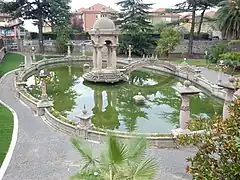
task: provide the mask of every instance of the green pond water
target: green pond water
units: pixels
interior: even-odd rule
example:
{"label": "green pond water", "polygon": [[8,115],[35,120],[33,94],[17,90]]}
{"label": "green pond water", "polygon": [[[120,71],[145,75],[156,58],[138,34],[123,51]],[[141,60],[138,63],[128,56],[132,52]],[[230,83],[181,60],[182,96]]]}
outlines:
{"label": "green pond water", "polygon": [[[131,74],[131,78],[129,82],[124,82],[116,84],[96,84],[87,82],[86,83],[82,77],[83,73],[83,68],[79,66],[74,66],[70,67],[66,66],[55,67],[47,70],[53,73],[52,81],[47,83],[47,93],[54,104],[54,108],[64,116],[72,120],[78,121],[75,115],[80,115],[85,104],[87,110],[93,113],[92,123],[97,127],[113,130],[127,131],[132,132],[132,131],[148,133],[166,133],[177,127],[179,123],[179,112],[181,100],[180,95],[176,89],[182,82],[182,80],[169,75],[146,71],[136,71]],[[210,118],[215,114],[213,113],[221,114],[222,110],[222,104],[218,100],[208,96],[204,92],[191,98],[190,106],[192,118],[198,116],[202,116]],[[28,86],[27,89],[33,96],[40,99],[41,90],[40,89],[40,84],[36,77],[34,76],[28,78],[27,82]],[[138,105],[134,103],[133,98],[140,91],[146,98],[146,105]]]}

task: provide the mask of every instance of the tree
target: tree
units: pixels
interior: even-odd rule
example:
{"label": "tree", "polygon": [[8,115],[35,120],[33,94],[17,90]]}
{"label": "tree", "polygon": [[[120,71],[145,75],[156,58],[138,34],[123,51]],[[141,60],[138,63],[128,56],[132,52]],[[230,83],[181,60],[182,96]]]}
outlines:
{"label": "tree", "polygon": [[6,2],[3,7],[3,12],[10,13],[15,18],[31,19],[35,21],[35,25],[39,26],[38,27],[39,33],[39,44],[40,52],[44,52],[43,45],[43,33],[42,31],[44,22],[49,23],[50,21],[51,25],[53,25],[66,24],[69,19],[69,15],[70,5],[69,7],[70,0],[16,0],[12,2]]}
{"label": "tree", "polygon": [[200,18],[198,24],[197,37],[199,38],[200,36],[202,24],[204,22],[204,18],[207,21],[214,21],[216,20],[208,17],[204,17],[206,10],[217,6],[222,0],[200,0],[199,3],[199,7],[201,11]]}
{"label": "tree", "polygon": [[161,21],[155,25],[154,28],[157,33],[161,34],[162,30],[167,26],[167,22],[165,21]]}
{"label": "tree", "polygon": [[70,28],[67,26],[59,25],[58,27],[57,25],[56,31],[57,35],[56,40],[56,49],[59,54],[63,54],[67,52],[67,47],[68,49],[67,44],[69,43],[70,37]]}
{"label": "tree", "polygon": [[83,20],[79,18],[76,16],[75,15],[72,19],[72,29],[77,32],[83,32]]}
{"label": "tree", "polygon": [[217,117],[210,121],[203,121],[200,123],[205,123],[204,128],[207,130],[202,134],[184,135],[179,136],[179,143],[182,145],[188,145],[193,144],[199,150],[194,156],[187,159],[192,165],[187,167],[194,179],[229,179],[233,180],[236,179],[240,179],[240,150],[238,146],[239,145],[240,131],[240,123],[239,119],[240,115],[240,97],[238,97],[231,105],[230,111],[231,115],[227,120],[223,121],[221,117]]}
{"label": "tree", "polygon": [[229,39],[240,39],[240,13],[239,9],[240,5],[240,0],[234,0],[230,1],[223,1],[220,3],[219,4],[220,8],[218,10],[216,14],[217,18],[217,23],[218,21],[219,28],[222,32],[224,37],[228,38]]}
{"label": "tree", "polygon": [[143,3],[142,0],[123,0],[117,3],[117,5],[121,7],[121,11],[118,16],[118,20],[116,22],[119,26],[122,32],[122,36],[120,38],[120,52],[123,53],[127,51],[128,45],[132,45],[133,50],[132,51],[134,54],[139,55],[146,54],[150,54],[156,44],[154,39],[151,34],[152,32],[153,34],[153,27],[150,21],[148,21],[149,17],[149,11],[151,7],[152,4]]}
{"label": "tree", "polygon": [[90,147],[88,147],[85,145],[83,146],[82,142],[77,138],[70,138],[73,145],[81,155],[82,159],[81,163],[82,165],[81,171],[71,178],[76,180],[87,179],[91,179],[90,176],[96,175],[94,179],[105,180],[103,179],[116,180],[143,180],[147,179],[151,180],[155,176],[157,164],[155,163],[153,159],[144,157],[144,153],[147,146],[146,139],[142,138],[137,138],[133,140],[126,144],[117,139],[115,136],[110,135],[107,142],[106,147],[99,158],[94,158]]}
{"label": "tree", "polygon": [[175,29],[170,27],[165,27],[162,31],[160,37],[159,41],[158,39],[158,44],[156,50],[162,54],[166,55],[167,59],[168,57],[170,52],[172,52],[177,44],[179,44],[181,39],[181,36],[178,30]]}

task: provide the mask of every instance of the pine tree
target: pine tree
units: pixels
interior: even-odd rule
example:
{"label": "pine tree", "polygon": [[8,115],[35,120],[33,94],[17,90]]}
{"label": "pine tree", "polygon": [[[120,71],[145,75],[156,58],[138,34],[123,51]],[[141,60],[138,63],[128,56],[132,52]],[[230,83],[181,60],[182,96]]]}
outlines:
{"label": "pine tree", "polygon": [[121,29],[122,35],[120,39],[120,51],[123,52],[127,51],[128,45],[132,45],[133,49],[132,52],[138,55],[147,54],[148,54],[153,50],[156,43],[152,36],[153,31],[153,27],[150,21],[149,20],[149,11],[151,8],[152,4],[145,3],[144,4],[142,0],[123,0],[117,3],[120,7],[121,7],[117,23]]}

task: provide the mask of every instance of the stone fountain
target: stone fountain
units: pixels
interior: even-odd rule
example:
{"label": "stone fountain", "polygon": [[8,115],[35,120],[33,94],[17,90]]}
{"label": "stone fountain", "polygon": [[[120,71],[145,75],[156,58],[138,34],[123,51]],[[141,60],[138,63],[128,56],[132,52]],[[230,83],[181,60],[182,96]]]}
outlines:
{"label": "stone fountain", "polygon": [[[93,27],[89,33],[91,36],[92,41],[94,49],[93,52],[93,68],[88,72],[83,75],[83,78],[88,81],[95,82],[115,83],[126,79],[126,76],[118,69],[117,68],[117,55],[116,51],[118,44],[118,38],[119,32],[116,28],[113,21],[108,18],[103,17],[105,18],[101,18],[94,23]],[[107,65],[104,69],[103,67],[102,49],[105,45],[106,46],[108,50],[107,59]]]}

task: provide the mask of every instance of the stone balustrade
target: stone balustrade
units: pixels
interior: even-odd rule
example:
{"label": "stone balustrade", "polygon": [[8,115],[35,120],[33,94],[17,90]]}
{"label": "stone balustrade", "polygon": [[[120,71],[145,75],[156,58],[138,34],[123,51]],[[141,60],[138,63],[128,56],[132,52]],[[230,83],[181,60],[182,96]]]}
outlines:
{"label": "stone balustrade", "polygon": [[[123,139],[132,138],[138,135],[143,135],[143,134],[122,132],[117,131],[101,130],[103,129],[98,130],[94,130],[90,129],[88,130],[82,129],[62,121],[52,115],[46,107],[44,115],[44,118],[47,123],[56,129],[60,130],[70,135],[84,136],[87,139],[91,141],[104,142],[106,138],[107,132],[115,133],[118,137]],[[170,70],[162,66],[155,66],[154,65],[143,67],[150,70],[159,71],[171,74],[182,78],[187,79],[209,91],[213,95],[219,98],[224,99],[225,91],[220,88],[201,76],[194,75],[188,76],[186,72],[182,71],[179,67],[176,67],[176,72]],[[87,62],[90,62],[90,57],[72,57],[70,58],[57,58],[47,59],[40,61],[36,64],[25,69],[20,75],[19,81],[24,80],[31,75],[35,73],[37,69],[42,69],[47,66],[55,66],[60,64],[65,65],[69,65],[69,62],[76,64]],[[162,148],[168,148],[177,147],[176,138],[171,135],[170,133],[165,135],[153,133],[154,134],[144,134],[148,139],[153,147]],[[37,103],[31,98],[24,93],[18,90],[19,95],[19,99],[29,106],[33,111],[37,112]],[[118,64],[123,65],[127,65],[128,61],[118,60]],[[200,133],[204,131],[198,131],[196,132],[190,132],[193,133]]]}

